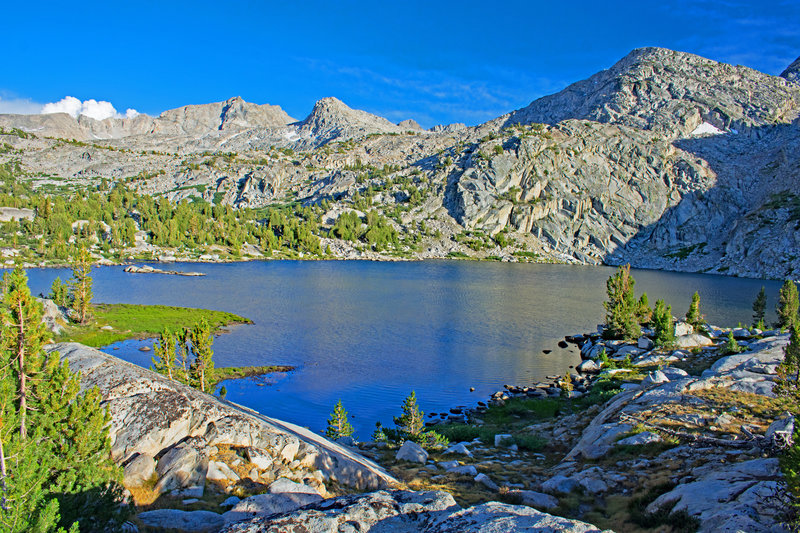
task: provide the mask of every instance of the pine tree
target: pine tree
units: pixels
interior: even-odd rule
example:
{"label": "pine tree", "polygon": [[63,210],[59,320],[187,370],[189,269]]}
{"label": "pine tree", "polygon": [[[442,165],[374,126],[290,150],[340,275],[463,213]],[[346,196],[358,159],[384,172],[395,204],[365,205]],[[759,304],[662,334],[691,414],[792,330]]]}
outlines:
{"label": "pine tree", "polygon": [[399,417],[394,417],[394,422],[400,432],[405,436],[413,440],[421,435],[424,427],[424,413],[418,408],[415,392],[413,389],[410,395],[404,401],[402,408],[403,414]]}
{"label": "pine tree", "polygon": [[2,300],[2,328],[0,332],[0,465],[2,500],[0,507],[0,531],[9,532],[37,531],[45,532],[72,525],[69,531],[76,531],[79,520],[83,531],[117,530],[124,519],[125,509],[119,505],[122,496],[121,471],[111,460],[108,433],[109,415],[101,407],[99,393],[95,388],[80,395],[80,379],[56,353],[46,354],[42,348],[49,339],[49,332],[41,325],[42,305],[30,295],[25,274],[20,268],[5,276],[5,293]]}
{"label": "pine tree", "polygon": [[666,306],[664,300],[657,300],[655,306],[653,313],[653,324],[655,332],[655,337],[654,342],[656,346],[663,347],[667,347],[672,346],[675,342],[674,323],[671,310],[671,306]]}
{"label": "pine tree", "polygon": [[56,277],[51,286],[51,291],[48,298],[52,299],[59,307],[70,307],[69,288],[69,284],[63,283],[60,277]]}
{"label": "pine tree", "polygon": [[776,309],[778,317],[777,327],[789,329],[792,325],[798,321],[798,309],[800,305],[798,298],[798,289],[794,282],[787,279],[781,288],[779,294],[779,301]]}
{"label": "pine tree", "polygon": [[342,404],[340,399],[336,404],[328,420],[328,424],[325,433],[326,437],[335,440],[344,437],[349,437],[355,432],[348,420],[348,414]]}
{"label": "pine tree", "polygon": [[210,328],[205,319],[203,319],[188,331],[188,339],[191,345],[191,352],[194,358],[189,370],[190,382],[197,388],[205,392],[213,378],[214,363],[213,362],[213,348],[212,350],[213,339]]}
{"label": "pine tree", "polygon": [[723,355],[729,355],[738,353],[742,351],[742,349],[739,345],[735,339],[732,331],[730,331],[727,338],[726,343],[723,347],[721,351]]}
{"label": "pine tree", "polygon": [[790,398],[795,405],[800,401],[800,326],[797,322],[792,325],[789,343],[784,350],[784,359],[777,368],[777,373],[778,377],[775,384],[774,391],[776,395]]}
{"label": "pine tree", "polygon": [[639,324],[643,325],[647,325],[651,322],[652,318],[652,310],[649,306],[649,302],[647,293],[643,293],[640,298],[637,304],[636,313],[636,317]]}
{"label": "pine tree", "polygon": [[700,300],[699,294],[697,291],[693,294],[690,306],[685,316],[686,322],[691,325],[695,328],[695,330],[702,326],[704,322],[704,316],[700,314],[699,306]]}
{"label": "pine tree", "polygon": [[606,310],[606,323],[610,336],[632,340],[637,338],[641,332],[637,321],[636,312],[637,307],[634,295],[634,288],[635,280],[630,274],[630,265],[619,266],[616,273],[607,280],[607,289],[608,301],[603,303]]}
{"label": "pine tree", "polygon": [[764,329],[764,323],[767,304],[767,298],[765,288],[763,285],[761,289],[752,305],[754,326],[761,329]]}
{"label": "pine tree", "polygon": [[91,301],[93,297],[92,288],[93,281],[91,275],[91,259],[85,246],[81,246],[79,253],[73,266],[73,278],[71,281],[72,295],[73,299],[72,308],[76,313],[80,324],[86,324],[91,316]]}
{"label": "pine tree", "polygon": [[160,334],[160,338],[154,346],[154,357],[152,358],[153,369],[157,372],[167,376],[171,380],[175,379],[173,375],[175,371],[176,357],[176,335],[172,333],[168,328]]}

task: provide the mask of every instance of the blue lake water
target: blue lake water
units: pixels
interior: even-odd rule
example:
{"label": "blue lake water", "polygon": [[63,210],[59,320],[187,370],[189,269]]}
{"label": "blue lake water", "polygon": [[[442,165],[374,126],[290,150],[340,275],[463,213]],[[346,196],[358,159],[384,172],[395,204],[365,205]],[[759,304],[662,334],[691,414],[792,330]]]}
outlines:
{"label": "blue lake water", "polygon": [[[346,261],[278,261],[225,264],[174,264],[170,269],[202,271],[204,278],[124,273],[121,267],[102,267],[93,269],[95,302],[177,305],[230,311],[254,320],[254,325],[237,326],[214,340],[216,366],[287,364],[298,368],[289,374],[225,382],[227,399],[279,418],[322,431],[335,402],[341,398],[361,439],[369,437],[377,419],[390,426],[405,396],[414,389],[424,412],[439,412],[458,405],[472,405],[506,384],[529,384],[544,380],[546,375],[560,374],[580,361],[576,350],[560,350],[556,344],[566,335],[594,330],[604,317],[605,280],[615,271],[609,267],[444,261],[389,263]],[[640,270],[634,272],[637,296],[646,290],[652,305],[658,297],[667,300],[676,316],[684,314],[695,289],[701,293],[701,310],[713,324],[728,325],[751,322],[751,304],[762,285],[767,287],[771,320],[780,282]],[[104,349],[114,355],[149,368],[151,355],[137,349],[153,341],[129,341]],[[66,280],[71,272],[63,269],[40,269],[28,271],[33,293],[46,292],[57,274]]]}

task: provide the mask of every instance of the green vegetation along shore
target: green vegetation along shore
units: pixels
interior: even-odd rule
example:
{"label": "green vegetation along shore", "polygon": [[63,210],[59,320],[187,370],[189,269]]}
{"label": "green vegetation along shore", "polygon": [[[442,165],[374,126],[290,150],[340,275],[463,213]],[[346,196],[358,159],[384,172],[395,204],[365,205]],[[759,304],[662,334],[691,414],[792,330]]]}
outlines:
{"label": "green vegetation along shore", "polygon": [[92,347],[99,347],[129,339],[155,338],[165,329],[176,329],[204,318],[213,329],[218,330],[225,326],[240,324],[253,324],[250,319],[231,313],[213,310],[156,305],[112,304],[95,304],[93,307],[94,321],[87,325],[71,324],[65,327],[58,340],[79,342]]}

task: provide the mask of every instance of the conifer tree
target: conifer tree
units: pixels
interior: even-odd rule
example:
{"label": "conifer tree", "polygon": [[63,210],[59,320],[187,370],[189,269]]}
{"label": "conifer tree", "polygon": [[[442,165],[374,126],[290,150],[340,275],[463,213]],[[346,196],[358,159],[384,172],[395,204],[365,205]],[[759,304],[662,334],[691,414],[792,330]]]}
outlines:
{"label": "conifer tree", "polygon": [[645,325],[649,324],[652,319],[652,310],[649,306],[649,302],[647,293],[643,293],[640,298],[637,304],[636,315],[637,320],[640,324]]}
{"label": "conifer tree", "polygon": [[695,328],[695,330],[702,326],[704,322],[704,316],[700,314],[699,306],[700,300],[699,294],[697,291],[693,294],[690,306],[685,316],[686,322],[691,325]]}
{"label": "conifer tree", "polygon": [[93,297],[92,288],[93,281],[91,275],[91,259],[85,246],[82,246],[75,261],[73,268],[73,277],[71,284],[73,301],[72,303],[73,309],[76,313],[80,324],[86,324],[91,316],[91,301]]}
{"label": "conifer tree", "polygon": [[69,290],[69,285],[63,282],[60,277],[56,277],[51,286],[51,291],[48,298],[52,299],[59,307],[70,307]]}
{"label": "conifer tree", "polygon": [[657,300],[655,306],[653,313],[653,324],[655,332],[655,337],[654,342],[656,346],[663,347],[669,347],[675,343],[674,323],[671,311],[671,306],[666,306],[664,300]]}
{"label": "conifer tree", "polygon": [[777,372],[778,377],[775,384],[774,391],[776,395],[790,398],[795,405],[800,401],[800,326],[797,322],[792,325],[790,337],[790,341],[784,349],[784,360],[778,365]]}
{"label": "conifer tree", "polygon": [[69,531],[76,532],[79,521],[83,531],[117,530],[122,525],[125,509],[119,505],[122,496],[121,471],[111,460],[108,433],[109,414],[101,407],[99,391],[92,389],[80,396],[80,379],[56,353],[46,354],[42,347],[49,339],[49,333],[41,324],[42,308],[40,303],[30,295],[25,274],[20,268],[6,276],[1,310],[2,324],[0,331],[0,465],[2,500],[0,507],[0,531],[9,532],[37,531],[66,531],[62,527],[72,526]]}
{"label": "conifer tree", "polygon": [[779,294],[779,301],[776,310],[778,316],[777,327],[790,329],[792,325],[798,321],[798,310],[800,306],[797,287],[793,281],[787,279],[781,288]]}
{"label": "conifer tree", "polygon": [[348,414],[342,404],[340,399],[336,404],[333,411],[330,415],[325,433],[326,437],[336,440],[337,439],[350,436],[355,432],[348,420]]}
{"label": "conifer tree", "polygon": [[194,358],[189,370],[191,384],[205,393],[208,385],[213,379],[213,373],[214,367],[212,346],[213,342],[210,327],[205,319],[201,319],[201,321],[193,326],[188,332],[187,338],[191,344],[191,351]]}
{"label": "conifer tree", "polygon": [[740,347],[733,334],[733,331],[729,331],[726,342],[721,351],[723,355],[729,355],[738,353],[742,351],[742,348]]}
{"label": "conifer tree", "polygon": [[603,303],[606,310],[606,325],[611,336],[632,340],[639,336],[640,330],[636,315],[637,306],[634,294],[634,287],[635,281],[630,274],[630,265],[619,266],[616,273],[607,280],[607,289],[608,301]]}
{"label": "conifer tree", "polygon": [[753,315],[754,327],[764,329],[764,323],[767,304],[767,298],[765,288],[763,285],[761,289],[753,303],[752,308],[754,313]]}
{"label": "conifer tree", "polygon": [[424,427],[424,413],[418,408],[415,392],[413,389],[410,394],[404,401],[402,408],[403,414],[399,417],[394,417],[394,422],[402,434],[413,440],[420,436]]}
{"label": "conifer tree", "polygon": [[154,357],[152,358],[153,369],[157,372],[167,376],[171,380],[175,379],[173,375],[175,371],[176,357],[176,335],[172,333],[168,328],[161,333],[158,341],[154,346]]}

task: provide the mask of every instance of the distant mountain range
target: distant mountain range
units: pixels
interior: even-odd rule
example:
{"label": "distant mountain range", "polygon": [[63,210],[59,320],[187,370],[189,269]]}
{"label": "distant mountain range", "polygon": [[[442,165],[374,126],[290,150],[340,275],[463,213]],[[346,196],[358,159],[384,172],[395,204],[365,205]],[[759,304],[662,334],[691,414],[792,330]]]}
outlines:
{"label": "distant mountain range", "polygon": [[[288,201],[316,203],[326,200],[342,211],[368,192],[377,209],[395,213],[399,230],[413,234],[423,220],[441,227],[441,237],[427,237],[418,257],[438,257],[463,247],[471,232],[495,235],[504,231],[544,257],[588,263],[631,263],[635,266],[753,276],[800,276],[800,57],[778,77],[662,48],[637,48],[610,68],[479,126],[450,125],[424,130],[411,120],[396,124],[328,97],[318,101],[307,118],[297,121],[277,106],[251,104],[237,97],[224,102],[180,107],[153,117],[97,120],[67,115],[0,115],[0,127],[34,133],[36,138],[4,137],[16,152],[0,155],[1,160],[17,159],[33,179],[43,182],[55,176],[85,185],[98,178],[127,179],[141,191],[178,200],[195,196],[236,206],[254,207]],[[485,248],[474,255],[499,253]],[[224,163],[213,155],[227,153]]]}

